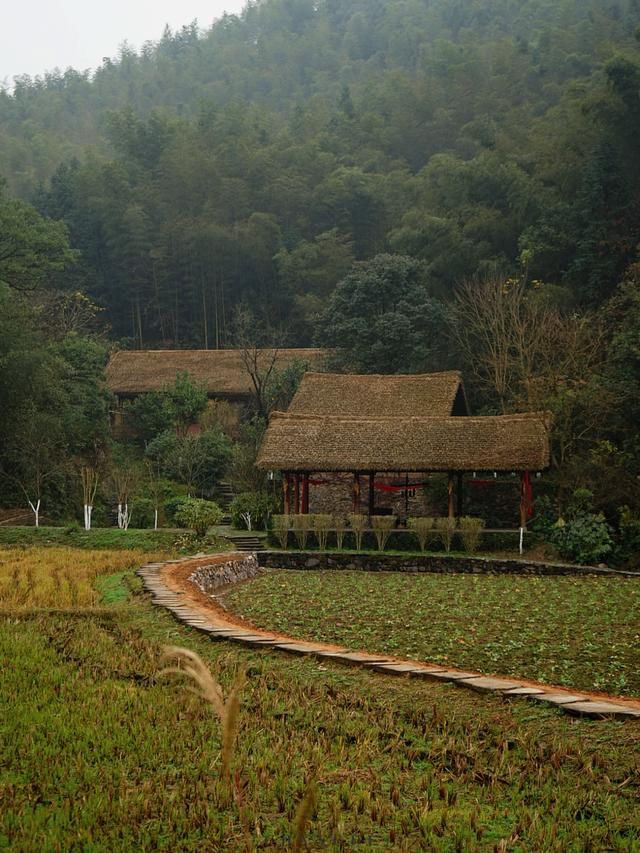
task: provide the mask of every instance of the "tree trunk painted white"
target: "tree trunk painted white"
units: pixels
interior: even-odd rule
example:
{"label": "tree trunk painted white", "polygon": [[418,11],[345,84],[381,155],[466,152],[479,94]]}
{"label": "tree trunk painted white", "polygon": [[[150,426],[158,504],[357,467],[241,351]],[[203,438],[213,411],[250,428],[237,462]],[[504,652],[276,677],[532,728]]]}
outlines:
{"label": "tree trunk painted white", "polygon": [[245,513],[241,513],[241,517],[245,522],[248,531],[252,531],[252,517],[250,512],[243,512]]}
{"label": "tree trunk painted white", "polygon": [[129,526],[131,519],[131,513],[129,510],[128,505],[129,504],[125,503],[122,513],[122,526],[121,524],[122,529],[127,530]]}
{"label": "tree trunk painted white", "polygon": [[154,530],[158,530],[158,510],[159,509],[155,508],[154,513]]}
{"label": "tree trunk painted white", "polygon": [[524,530],[524,529],[525,528],[521,527],[520,527],[519,548],[519,554],[522,555],[523,553]]}
{"label": "tree trunk painted white", "polygon": [[35,520],[35,527],[38,528],[39,526],[39,512],[41,501],[39,498],[34,506],[33,502],[30,499],[28,502],[30,507],[34,514]]}
{"label": "tree trunk painted white", "polygon": [[93,506],[88,504],[84,504],[84,527],[86,531],[91,530],[91,518]]}

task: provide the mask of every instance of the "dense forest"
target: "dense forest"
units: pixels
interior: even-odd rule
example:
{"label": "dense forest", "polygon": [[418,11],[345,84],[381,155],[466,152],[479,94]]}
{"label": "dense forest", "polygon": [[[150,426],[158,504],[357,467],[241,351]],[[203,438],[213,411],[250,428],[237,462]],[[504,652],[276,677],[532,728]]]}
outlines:
{"label": "dense forest", "polygon": [[[640,370],[638,332],[640,316],[640,0],[267,0],[261,0],[199,32],[195,22],[135,52],[125,47],[91,75],[70,70],[16,79],[13,91],[0,91],[0,239],[1,325],[0,426],[10,438],[24,407],[45,405],[57,384],[50,377],[99,369],[98,347],[218,347],[234,345],[234,318],[252,313],[266,343],[272,338],[297,346],[319,344],[334,348],[339,368],[405,372],[463,367],[478,411],[503,411],[544,406],[555,413],[554,460],[565,493],[587,483],[612,521],[622,504],[637,504],[640,453],[635,436]],[[85,426],[108,404],[95,392],[90,406],[81,394],[64,405],[85,407]],[[86,439],[70,432],[59,438],[76,454]]]}

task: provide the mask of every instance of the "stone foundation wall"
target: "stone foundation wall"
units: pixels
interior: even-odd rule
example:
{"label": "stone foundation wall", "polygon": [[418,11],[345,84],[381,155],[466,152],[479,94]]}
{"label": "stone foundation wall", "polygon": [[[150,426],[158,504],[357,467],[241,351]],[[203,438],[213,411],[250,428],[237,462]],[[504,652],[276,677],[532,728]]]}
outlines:
{"label": "stone foundation wall", "polygon": [[226,560],[206,563],[198,566],[189,577],[189,581],[195,584],[203,593],[207,594],[224,586],[251,579],[265,571],[260,567],[254,553],[244,556],[231,558]]}
{"label": "stone foundation wall", "polygon": [[397,555],[332,554],[326,553],[311,554],[302,552],[261,552],[257,555],[260,566],[270,568],[304,570],[320,570],[324,569],[401,572],[451,573],[541,575],[630,575],[609,569],[552,563],[535,563],[524,560],[501,560],[492,558],[472,557],[459,558],[434,555],[414,555],[405,557]]}

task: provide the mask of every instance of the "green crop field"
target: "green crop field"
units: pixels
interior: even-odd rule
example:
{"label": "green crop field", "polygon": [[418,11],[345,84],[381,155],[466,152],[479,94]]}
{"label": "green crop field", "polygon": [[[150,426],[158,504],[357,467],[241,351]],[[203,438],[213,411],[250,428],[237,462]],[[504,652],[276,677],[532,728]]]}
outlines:
{"label": "green crop field", "polygon": [[[365,850],[545,850],[635,850],[640,844],[637,805],[640,786],[637,770],[640,728],[637,724],[573,719],[553,709],[461,691],[449,685],[416,683],[209,640],[151,605],[130,568],[115,567],[112,574],[98,574],[101,601],[63,611],[7,607],[0,615],[0,847],[21,850]],[[229,778],[221,773],[221,729],[211,706],[188,690],[185,678],[162,674],[161,648],[167,643],[196,650],[227,693],[240,672],[247,676],[239,696],[238,725]]]}
{"label": "green crop field", "polygon": [[282,571],[268,574],[232,590],[224,599],[229,608],[263,627],[290,633],[297,637],[335,642],[357,649],[379,652],[488,673],[505,674],[583,689],[640,697],[640,579],[611,577],[547,577],[480,575],[394,574],[390,573]]}

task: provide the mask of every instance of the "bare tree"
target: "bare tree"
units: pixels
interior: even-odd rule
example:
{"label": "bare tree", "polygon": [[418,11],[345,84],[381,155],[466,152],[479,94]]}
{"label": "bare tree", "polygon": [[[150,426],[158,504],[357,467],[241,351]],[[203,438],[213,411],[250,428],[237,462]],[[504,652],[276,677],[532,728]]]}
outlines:
{"label": "bare tree", "polygon": [[605,352],[605,330],[595,315],[566,312],[539,296],[532,284],[501,277],[465,282],[456,295],[454,333],[457,344],[477,387],[496,397],[503,412],[523,411],[549,411],[553,414],[554,462],[561,464],[581,442],[591,440],[605,420],[614,393],[599,385],[597,394],[593,393],[594,383],[604,362]]}
{"label": "bare tree", "polygon": [[240,353],[242,362],[252,383],[257,414],[265,419],[268,415],[268,391],[285,337],[282,331],[260,321],[247,306],[241,306],[236,310],[233,326],[233,340]]}

